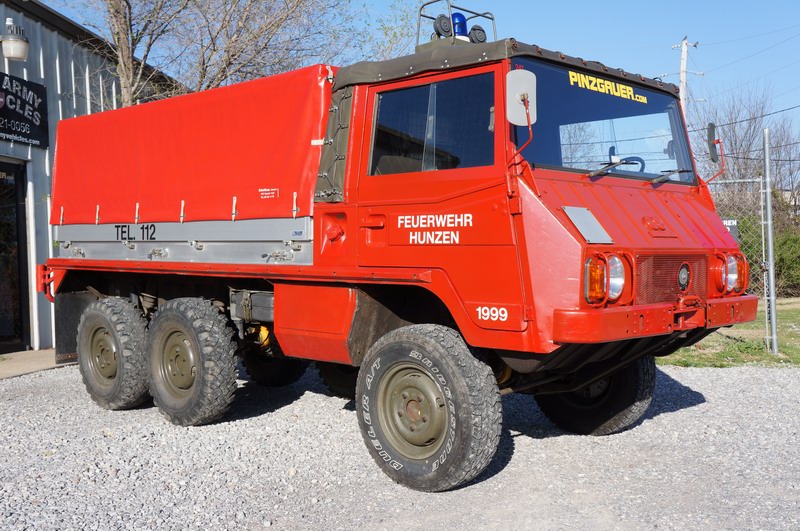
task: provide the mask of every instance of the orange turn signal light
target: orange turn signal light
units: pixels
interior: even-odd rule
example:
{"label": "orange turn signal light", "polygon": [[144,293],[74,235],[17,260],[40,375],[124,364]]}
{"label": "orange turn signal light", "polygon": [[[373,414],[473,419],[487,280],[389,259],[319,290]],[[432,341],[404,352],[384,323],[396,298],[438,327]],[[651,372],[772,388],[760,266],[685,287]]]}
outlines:
{"label": "orange turn signal light", "polygon": [[585,297],[587,301],[592,304],[598,304],[606,301],[607,275],[607,269],[606,262],[596,257],[590,257],[585,264]]}

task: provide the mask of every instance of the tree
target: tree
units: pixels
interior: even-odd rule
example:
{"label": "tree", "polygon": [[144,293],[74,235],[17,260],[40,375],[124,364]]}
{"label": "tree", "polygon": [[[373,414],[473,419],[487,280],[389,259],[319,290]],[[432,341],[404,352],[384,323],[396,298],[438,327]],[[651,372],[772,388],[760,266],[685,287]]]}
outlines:
{"label": "tree", "polygon": [[176,52],[171,70],[192,90],[203,90],[284,71],[318,62],[330,62],[347,54],[349,50],[361,46],[360,34],[355,29],[357,21],[348,16],[351,8],[349,0],[191,0],[186,12],[173,34]]}
{"label": "tree", "polygon": [[394,58],[410,53],[416,40],[416,34],[418,10],[415,3],[404,2],[400,0],[393,0],[388,9],[389,15],[381,17],[371,24],[367,20],[369,39],[367,49],[367,58],[371,60],[382,60]]}
{"label": "tree", "polygon": [[148,67],[148,62],[157,46],[168,36],[189,5],[190,0],[97,0],[97,6],[103,10],[106,26],[116,53],[116,71],[120,84],[120,97],[122,106],[134,105],[157,73],[154,69]]}
{"label": "tree", "polygon": [[[760,288],[762,252],[760,223],[761,213],[760,179],[764,172],[763,129],[770,128],[771,174],[774,188],[773,199],[773,220],[778,267],[776,277],[778,293],[783,296],[800,295],[800,246],[795,236],[800,228],[800,134],[788,115],[775,109],[768,88],[758,87],[753,89],[731,91],[729,97],[702,106],[692,105],[693,112],[688,118],[699,171],[707,179],[716,172],[718,167],[710,161],[706,147],[705,125],[709,122],[716,123],[719,138],[723,141],[727,163],[726,173],[710,185],[718,211],[723,218],[737,219],[740,223],[740,244],[751,264],[751,284]],[[755,230],[742,230],[751,227]]]}
{"label": "tree", "polygon": [[[319,62],[345,64],[365,58],[385,59],[409,52],[415,35],[416,11],[413,5],[394,0],[387,15],[371,18],[369,5],[357,6],[354,0],[84,0],[88,16],[82,23],[92,28],[114,45],[112,53],[122,106],[132,105],[142,100],[168,96],[183,92],[203,90],[277,73]],[[64,0],[50,0],[54,4],[76,8],[75,3]]]}

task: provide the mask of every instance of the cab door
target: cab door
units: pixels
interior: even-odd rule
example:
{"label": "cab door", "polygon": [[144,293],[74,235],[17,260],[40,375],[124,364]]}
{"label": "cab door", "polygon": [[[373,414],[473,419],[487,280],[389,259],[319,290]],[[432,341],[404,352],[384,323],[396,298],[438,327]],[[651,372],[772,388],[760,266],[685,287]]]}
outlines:
{"label": "cab door", "polygon": [[358,265],[363,266],[417,267],[441,270],[456,290],[476,324],[489,328],[523,330],[520,271],[514,229],[508,206],[504,139],[508,138],[504,109],[502,63],[453,72],[441,73],[370,87],[366,99],[364,135],[358,172]]}

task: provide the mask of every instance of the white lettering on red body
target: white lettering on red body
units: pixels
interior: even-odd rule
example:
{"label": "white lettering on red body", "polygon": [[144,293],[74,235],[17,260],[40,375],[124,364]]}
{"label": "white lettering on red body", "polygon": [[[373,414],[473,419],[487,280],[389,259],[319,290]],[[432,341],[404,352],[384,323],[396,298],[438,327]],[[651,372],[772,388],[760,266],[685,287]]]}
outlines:
{"label": "white lettering on red body", "polygon": [[[473,214],[466,213],[464,214],[438,214],[416,215],[400,215],[397,219],[397,227],[403,229],[447,229],[473,227]],[[412,245],[437,245],[460,244],[460,231],[454,230],[410,230],[408,243]]]}
{"label": "white lettering on red body", "polygon": [[422,228],[448,228],[473,227],[473,218],[472,214],[431,214],[429,215],[402,215],[398,216],[398,228],[411,228],[415,229]]}

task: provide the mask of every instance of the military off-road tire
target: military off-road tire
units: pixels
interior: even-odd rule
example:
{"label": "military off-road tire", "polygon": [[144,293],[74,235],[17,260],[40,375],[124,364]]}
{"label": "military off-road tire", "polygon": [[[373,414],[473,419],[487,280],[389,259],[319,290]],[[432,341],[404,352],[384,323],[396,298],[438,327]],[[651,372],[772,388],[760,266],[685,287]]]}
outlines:
{"label": "military off-road tire", "polygon": [[316,362],[317,367],[321,378],[324,384],[334,396],[353,400],[356,395],[356,387],[359,368],[343,364],[323,362]]}
{"label": "military off-road tire", "polygon": [[251,380],[262,386],[269,387],[282,387],[290,385],[299,380],[304,374],[309,364],[306,360],[281,357],[270,357],[258,352],[248,352],[243,357],[243,364]]}
{"label": "military off-road tire", "polygon": [[544,415],[555,425],[567,431],[587,435],[609,435],[623,431],[635,425],[649,408],[655,388],[656,375],[655,362],[653,356],[644,356],[621,370],[581,390],[563,393],[535,395],[536,401]]}
{"label": "military off-road tire", "polygon": [[108,298],[92,302],[83,312],[78,326],[77,349],[80,372],[85,386],[93,401],[105,409],[118,410],[133,408],[141,404],[149,398],[147,365],[144,350],[146,322],[142,314],[129,300],[120,298]]}
{"label": "military off-road tire", "polygon": [[380,468],[396,482],[420,491],[442,491],[457,487],[473,479],[485,469],[494,455],[499,441],[502,415],[498,388],[491,369],[473,356],[459,333],[449,328],[437,325],[412,325],[389,332],[375,343],[365,356],[358,375],[356,394],[356,409],[361,432],[369,452]]}
{"label": "military off-road tire", "polygon": [[150,392],[162,415],[174,424],[182,426],[195,426],[210,423],[222,417],[228,410],[233,400],[236,387],[236,371],[234,331],[223,314],[210,301],[198,298],[179,298],[167,302],[159,308],[149,327],[147,346],[150,380]]}

